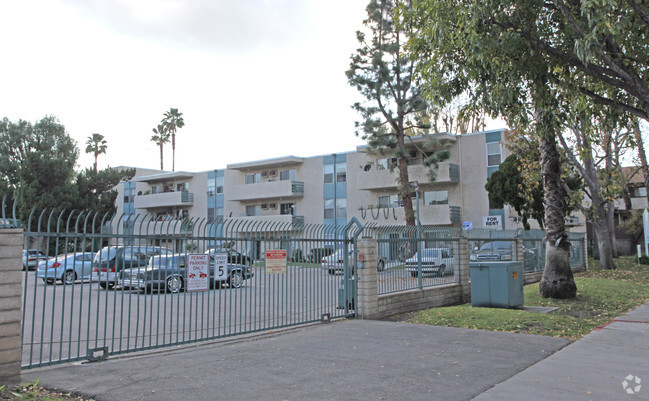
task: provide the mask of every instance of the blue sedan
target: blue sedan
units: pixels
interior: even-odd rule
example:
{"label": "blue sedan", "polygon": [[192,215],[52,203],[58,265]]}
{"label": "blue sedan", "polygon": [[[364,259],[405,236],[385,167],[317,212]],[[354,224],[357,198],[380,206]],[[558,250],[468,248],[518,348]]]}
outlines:
{"label": "blue sedan", "polygon": [[47,284],[51,284],[58,280],[67,285],[73,284],[78,279],[90,279],[91,271],[91,266],[94,254],[89,252],[80,252],[61,255],[40,262],[38,266],[37,277],[42,279]]}

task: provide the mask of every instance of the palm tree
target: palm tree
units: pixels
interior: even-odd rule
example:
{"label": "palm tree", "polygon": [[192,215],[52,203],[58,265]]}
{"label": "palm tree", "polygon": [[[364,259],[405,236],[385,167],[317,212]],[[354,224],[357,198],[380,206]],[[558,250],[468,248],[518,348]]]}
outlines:
{"label": "palm tree", "polygon": [[163,162],[163,147],[164,143],[169,143],[169,133],[163,123],[160,123],[157,127],[151,130],[155,133],[150,139],[160,147],[160,169],[164,171]]}
{"label": "palm tree", "polygon": [[94,154],[94,172],[97,172],[97,160],[99,154],[105,154],[107,149],[107,142],[102,134],[94,133],[87,138],[86,144],[87,146],[85,152]]}
{"label": "palm tree", "polygon": [[170,110],[164,113],[164,117],[162,122],[165,126],[167,130],[171,135],[172,151],[172,171],[175,171],[175,139],[176,129],[184,127],[184,120],[182,116],[182,113],[178,112],[178,108],[170,108]]}

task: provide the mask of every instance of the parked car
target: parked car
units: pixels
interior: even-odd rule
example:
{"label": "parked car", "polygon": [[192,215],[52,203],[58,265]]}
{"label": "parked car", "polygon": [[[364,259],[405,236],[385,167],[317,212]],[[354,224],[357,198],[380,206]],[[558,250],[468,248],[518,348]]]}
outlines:
{"label": "parked car", "polygon": [[213,261],[215,253],[227,253],[228,257],[228,263],[241,265],[245,265],[252,266],[253,261],[251,257],[243,254],[235,250],[229,248],[227,249],[211,249],[205,252],[207,254],[210,256],[210,260]]}
{"label": "parked car", "polygon": [[[509,261],[514,260],[513,254],[513,250],[516,246],[516,241],[488,241],[478,248],[470,257],[470,261]],[[530,265],[535,261],[536,253],[535,249],[527,247],[523,245],[524,265]]]}
{"label": "parked car", "polygon": [[43,252],[39,250],[33,249],[29,249],[27,250],[23,250],[22,261],[23,259],[23,270],[27,270],[33,268],[33,269],[37,268],[39,261],[43,260],[47,258]]}
{"label": "parked car", "polygon": [[418,277],[419,271],[419,253],[421,253],[421,271],[422,275],[427,275],[436,274],[437,276],[441,276],[447,273],[453,274],[454,259],[452,250],[448,248],[425,248],[416,253],[413,257],[409,258],[405,261],[405,270],[409,272],[412,277]]}
{"label": "parked car", "polygon": [[92,269],[91,282],[99,282],[100,287],[104,289],[115,287],[120,277],[119,272],[126,268],[145,267],[152,256],[157,255],[170,255],[174,253],[171,250],[166,248],[153,246],[119,246],[115,247],[105,247],[96,253],[92,262]]}
{"label": "parked car", "polygon": [[58,279],[64,284],[71,285],[78,279],[90,279],[92,267],[92,261],[94,257],[94,253],[88,252],[79,252],[70,254],[64,254],[39,262],[37,273],[37,277],[42,279],[47,284],[52,284]]}
{"label": "parked car", "polygon": [[[342,274],[344,269],[344,258],[343,260],[344,253],[344,249],[339,249],[330,255],[322,258],[321,263],[322,267],[327,270],[329,274],[334,274],[338,273]],[[377,271],[384,271],[386,263],[384,258],[379,257],[377,263]],[[354,249],[348,249],[348,263],[353,262],[352,258]]]}
{"label": "parked car", "polygon": [[[187,256],[184,254],[170,254],[168,255],[156,255],[150,258],[149,262],[145,267],[141,267],[124,269],[120,272],[120,286],[124,289],[128,289],[135,288],[140,290],[165,289],[167,292],[176,293],[184,289],[187,276],[186,260]],[[254,276],[250,266],[231,264],[227,264],[227,275],[219,275],[224,277],[220,280],[214,281],[214,274],[215,270],[214,263],[209,263],[209,273],[210,287],[220,286],[227,284],[233,288],[240,288],[245,280]]]}

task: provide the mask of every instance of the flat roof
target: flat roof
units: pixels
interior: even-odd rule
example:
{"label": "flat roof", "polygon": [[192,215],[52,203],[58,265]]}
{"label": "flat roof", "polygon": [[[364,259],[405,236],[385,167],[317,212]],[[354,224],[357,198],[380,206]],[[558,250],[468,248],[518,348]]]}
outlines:
{"label": "flat roof", "polygon": [[304,158],[290,155],[291,156],[286,156],[262,160],[247,162],[231,164],[227,164],[227,169],[240,170],[244,170],[261,168],[268,167],[281,167],[285,166],[301,164],[304,162]]}
{"label": "flat roof", "polygon": [[135,181],[142,182],[151,182],[166,181],[170,180],[177,179],[193,178],[196,174],[196,173],[187,172],[183,171],[176,172],[162,172],[162,173],[139,177],[135,178]]}

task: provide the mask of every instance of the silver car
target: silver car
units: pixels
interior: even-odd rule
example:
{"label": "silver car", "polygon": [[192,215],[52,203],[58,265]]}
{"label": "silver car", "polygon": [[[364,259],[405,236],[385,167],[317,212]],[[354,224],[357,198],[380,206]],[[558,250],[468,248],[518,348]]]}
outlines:
{"label": "silver car", "polygon": [[50,259],[41,261],[38,266],[37,277],[42,279],[47,284],[51,284],[58,280],[67,285],[73,284],[78,279],[90,279],[94,254],[89,252],[80,252],[68,254],[60,255]]}
{"label": "silver car", "polygon": [[22,261],[23,259],[23,270],[29,269],[33,269],[37,267],[39,262],[43,260],[48,259],[47,258],[42,251],[34,249],[30,249],[26,250],[23,250]]}

